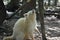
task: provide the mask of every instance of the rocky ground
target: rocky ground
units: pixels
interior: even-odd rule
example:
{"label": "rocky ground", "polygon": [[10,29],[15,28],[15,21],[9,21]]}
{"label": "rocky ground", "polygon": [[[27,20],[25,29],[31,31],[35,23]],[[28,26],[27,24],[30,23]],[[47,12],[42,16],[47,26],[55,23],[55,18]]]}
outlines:
{"label": "rocky ground", "polygon": [[[60,40],[60,19],[55,18],[57,17],[52,16],[50,17],[46,16],[44,19],[45,26],[46,38],[49,40]],[[40,31],[40,36],[37,37],[36,40],[42,40],[41,36],[41,32]],[[39,26],[37,27],[40,28],[41,26],[39,24],[39,21],[38,24]],[[37,35],[38,35],[38,33],[34,34]]]}
{"label": "rocky ground", "polygon": [[[45,32],[46,32],[46,37],[48,40],[59,40],[60,39],[60,20],[55,17],[52,16],[51,17],[46,17],[44,18],[44,22],[45,22]],[[0,30],[1,32],[0,32],[0,40],[2,40],[4,36],[9,36],[12,35],[12,33],[13,32],[12,29],[13,29],[13,26],[15,22],[17,21],[17,19],[10,19],[10,20],[5,20],[2,26],[1,26],[2,28],[0,28]],[[34,32],[34,36],[36,40],[42,40],[42,37],[41,37],[41,31],[40,34],[36,32]],[[38,22],[38,28],[40,28],[39,22]],[[2,29],[2,28],[4,28]]]}

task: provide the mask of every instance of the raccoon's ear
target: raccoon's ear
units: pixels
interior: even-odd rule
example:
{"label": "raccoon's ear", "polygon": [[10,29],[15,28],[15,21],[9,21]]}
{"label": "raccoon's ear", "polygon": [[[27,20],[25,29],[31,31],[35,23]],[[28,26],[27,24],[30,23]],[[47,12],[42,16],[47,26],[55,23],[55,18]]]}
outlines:
{"label": "raccoon's ear", "polygon": [[22,15],[24,15],[25,18],[27,15],[26,13]]}

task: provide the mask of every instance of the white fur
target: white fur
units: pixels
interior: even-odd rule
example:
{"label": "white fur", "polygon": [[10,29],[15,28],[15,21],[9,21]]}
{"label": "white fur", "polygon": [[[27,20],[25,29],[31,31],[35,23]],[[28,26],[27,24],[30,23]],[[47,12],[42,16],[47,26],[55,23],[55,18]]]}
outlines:
{"label": "white fur", "polygon": [[[23,40],[25,36],[25,33],[30,34],[31,37],[32,35],[32,34],[36,26],[36,15],[35,11],[28,11],[30,12],[26,13],[24,18],[20,18],[15,24],[13,30],[13,34],[11,38],[15,38],[17,40]],[[9,38],[7,39],[9,40]]]}

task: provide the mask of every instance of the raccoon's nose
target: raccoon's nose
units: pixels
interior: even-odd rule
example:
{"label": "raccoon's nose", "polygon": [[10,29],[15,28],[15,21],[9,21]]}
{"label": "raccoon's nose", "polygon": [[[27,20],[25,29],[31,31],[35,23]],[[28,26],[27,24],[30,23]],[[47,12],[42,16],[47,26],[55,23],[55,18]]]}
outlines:
{"label": "raccoon's nose", "polygon": [[35,13],[35,10],[33,8],[32,13]]}

